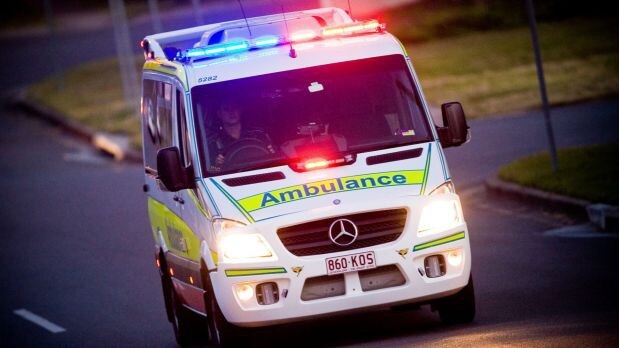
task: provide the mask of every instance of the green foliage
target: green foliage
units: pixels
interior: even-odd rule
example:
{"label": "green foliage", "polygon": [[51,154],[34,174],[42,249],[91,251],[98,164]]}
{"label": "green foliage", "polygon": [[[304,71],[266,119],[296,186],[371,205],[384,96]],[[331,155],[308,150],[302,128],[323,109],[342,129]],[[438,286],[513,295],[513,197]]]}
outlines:
{"label": "green foliage", "polygon": [[[468,116],[475,117],[532,109],[540,106],[539,88],[531,45],[530,33],[527,27],[518,27],[510,29],[471,33],[429,42],[408,45],[408,50],[421,81],[426,96],[432,104],[439,105],[444,102],[458,100],[463,103]],[[619,43],[615,35],[615,21],[610,19],[590,19],[576,18],[558,22],[544,23],[539,26],[540,38],[546,81],[550,101],[553,105],[619,96]]]}
{"label": "green foliage", "polygon": [[611,144],[565,149],[559,151],[559,169],[556,173],[552,171],[549,153],[538,154],[515,161],[501,168],[499,172],[499,177],[504,180],[539,189],[584,199],[593,202],[612,204],[619,204],[619,186],[615,180],[619,175],[619,144]]}
{"label": "green foliage", "polygon": [[[445,37],[460,35],[477,31],[484,31],[511,28],[528,24],[524,0],[424,0],[389,11],[384,14],[384,21],[389,25],[388,29],[402,40],[409,42],[422,42]],[[590,0],[585,5],[582,1],[570,0],[538,0],[534,2],[536,9],[536,17],[539,22],[547,22],[558,21],[577,17],[598,18],[617,18],[611,2],[600,0]]]}

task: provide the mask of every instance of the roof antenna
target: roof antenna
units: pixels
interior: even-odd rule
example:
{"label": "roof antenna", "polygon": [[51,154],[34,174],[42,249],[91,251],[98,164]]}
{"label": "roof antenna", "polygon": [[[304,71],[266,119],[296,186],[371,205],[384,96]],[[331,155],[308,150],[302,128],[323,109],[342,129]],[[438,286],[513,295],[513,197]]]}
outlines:
{"label": "roof antenna", "polygon": [[352,18],[352,13],[350,0],[347,1],[348,5],[348,13],[351,18]]}
{"label": "roof antenna", "polygon": [[247,18],[241,0],[237,0],[241,9],[243,17],[246,23],[247,28],[250,36],[250,39],[253,39],[253,37]]}
{"label": "roof antenna", "polygon": [[296,58],[297,56],[296,50],[293,47],[291,39],[290,41],[290,36],[287,23],[286,16],[284,10],[283,4],[280,1],[280,4],[281,10],[285,25],[286,33],[286,38],[287,36],[289,42],[290,48],[289,56],[292,58]]}

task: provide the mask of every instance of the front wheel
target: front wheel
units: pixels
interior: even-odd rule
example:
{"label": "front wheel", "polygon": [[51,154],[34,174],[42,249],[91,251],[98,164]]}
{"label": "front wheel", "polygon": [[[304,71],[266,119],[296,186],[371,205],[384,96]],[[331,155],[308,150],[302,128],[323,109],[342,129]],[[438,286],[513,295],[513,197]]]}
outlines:
{"label": "front wheel", "polygon": [[473,321],[476,312],[475,307],[475,299],[472,273],[469,278],[468,284],[457,293],[437,301],[436,306],[438,310],[441,321],[446,324],[454,324],[469,323]]}
{"label": "front wheel", "polygon": [[216,347],[227,347],[235,345],[239,343],[242,337],[242,329],[228,322],[223,314],[215,297],[210,282],[206,288],[205,299],[210,340],[212,345]]}
{"label": "front wheel", "polygon": [[171,321],[177,343],[181,346],[185,346],[206,341],[205,338],[204,332],[206,328],[203,318],[192,312],[184,307],[179,300],[171,280],[168,278],[163,278],[166,304],[166,308],[168,311],[169,320]]}

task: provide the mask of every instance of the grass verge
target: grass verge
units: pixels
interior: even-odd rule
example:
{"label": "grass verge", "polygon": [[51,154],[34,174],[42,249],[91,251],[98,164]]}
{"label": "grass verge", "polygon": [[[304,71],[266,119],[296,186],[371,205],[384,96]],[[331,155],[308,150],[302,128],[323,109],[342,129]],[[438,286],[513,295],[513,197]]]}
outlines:
{"label": "grass verge", "polygon": [[610,144],[564,149],[559,151],[559,169],[556,173],[552,171],[549,153],[538,154],[515,161],[501,168],[498,175],[501,179],[522,185],[587,200],[596,203],[619,204],[619,186],[615,181],[619,174],[619,162],[615,159],[619,158],[619,144]]}
{"label": "grass verge", "polygon": [[[65,72],[64,77],[64,89],[59,89],[55,78],[49,78],[33,85],[27,90],[28,98],[36,102],[44,104],[77,121],[88,126],[101,131],[129,136],[132,147],[137,148],[141,147],[140,130],[140,122],[138,110],[131,110],[124,99],[118,61],[114,58],[109,58],[104,60],[87,63]],[[136,60],[136,64],[140,66],[144,62],[141,55]]]}
{"label": "grass verge", "polygon": [[[424,43],[407,45],[426,96],[430,103],[437,105],[445,102],[457,100],[462,103],[468,116],[472,118],[532,109],[541,106],[537,75],[528,26],[503,30],[471,33],[465,35]],[[572,19],[559,22],[544,23],[539,26],[540,38],[547,87],[550,103],[556,105],[619,96],[619,42],[615,38],[614,21],[610,18]]]}

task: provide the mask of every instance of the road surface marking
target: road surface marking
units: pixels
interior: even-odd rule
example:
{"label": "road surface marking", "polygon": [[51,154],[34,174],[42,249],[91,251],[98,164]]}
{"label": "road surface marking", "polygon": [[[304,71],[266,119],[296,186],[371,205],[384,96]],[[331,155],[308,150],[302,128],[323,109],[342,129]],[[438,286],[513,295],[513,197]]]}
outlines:
{"label": "road surface marking", "polygon": [[20,309],[18,310],[14,310],[14,314],[15,314],[42,327],[53,333],[60,333],[66,331],[65,329],[51,322],[46,319],[35,314],[25,309]]}

